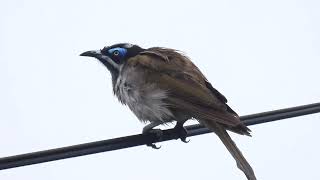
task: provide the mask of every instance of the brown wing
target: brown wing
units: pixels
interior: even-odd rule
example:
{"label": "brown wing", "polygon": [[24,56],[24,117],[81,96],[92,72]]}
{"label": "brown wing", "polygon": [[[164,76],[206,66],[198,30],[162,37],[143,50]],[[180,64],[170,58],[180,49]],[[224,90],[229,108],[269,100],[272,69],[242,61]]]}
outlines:
{"label": "brown wing", "polygon": [[169,96],[167,103],[171,106],[182,111],[199,120],[210,120],[226,126],[230,128],[234,131],[241,134],[248,134],[248,129],[241,122],[238,116],[231,108],[226,105],[227,99],[215,89],[211,85],[197,67],[185,56],[172,49],[156,48],[150,48],[139,55],[129,59],[128,58],[127,66],[133,66],[143,73],[146,81],[157,85],[160,89],[168,90]]}

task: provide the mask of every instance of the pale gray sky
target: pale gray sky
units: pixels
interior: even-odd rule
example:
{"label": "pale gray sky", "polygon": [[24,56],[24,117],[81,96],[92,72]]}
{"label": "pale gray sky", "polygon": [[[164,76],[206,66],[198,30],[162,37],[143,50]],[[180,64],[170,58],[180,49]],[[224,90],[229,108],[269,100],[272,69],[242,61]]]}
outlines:
{"label": "pale gray sky", "polygon": [[[143,47],[162,46],[183,50],[195,62],[215,87],[229,99],[230,106],[242,115],[311,103],[320,101],[319,69],[320,65],[320,1],[291,0],[247,1],[139,1],[95,1],[78,1],[2,0],[0,4],[0,72],[0,157],[100,140],[140,133],[143,126],[127,108],[120,105],[112,94],[110,74],[101,64],[92,59],[78,56],[81,52],[120,42],[127,42],[137,44]],[[79,180],[96,179],[151,179],[155,180],[170,179],[230,179],[245,180],[245,176],[236,166],[231,156],[214,133],[191,138],[191,142],[187,144],[176,141],[161,143],[163,149],[155,150],[145,147],[139,147],[1,171],[0,180],[13,180],[30,179],[34,180],[75,179]],[[318,114],[249,127],[252,129],[252,138],[232,134],[232,136],[254,169],[258,180],[283,179],[299,180],[304,179],[320,179],[319,170],[320,153],[319,136],[320,118]]]}

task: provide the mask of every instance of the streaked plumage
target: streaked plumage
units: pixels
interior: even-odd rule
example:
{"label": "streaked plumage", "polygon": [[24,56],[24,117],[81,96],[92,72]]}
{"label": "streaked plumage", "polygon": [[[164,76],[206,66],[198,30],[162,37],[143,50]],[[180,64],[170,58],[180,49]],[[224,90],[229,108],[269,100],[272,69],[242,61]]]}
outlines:
{"label": "streaked plumage", "polygon": [[177,51],[172,49],[155,47],[156,48],[143,49],[136,45],[124,44],[118,44],[108,47],[106,47],[100,51],[87,51],[81,55],[95,57],[105,64],[112,74],[113,88],[114,93],[122,104],[126,104],[132,110],[139,120],[152,123],[143,130],[149,130],[158,125],[173,121],[177,121],[179,125],[192,118],[196,119],[201,123],[217,134],[237,162],[238,167],[244,172],[249,180],[255,180],[254,172],[226,131],[226,129],[230,130],[239,134],[250,135],[249,130],[240,120],[238,115],[227,105],[227,99],[209,83],[205,77],[189,58]]}

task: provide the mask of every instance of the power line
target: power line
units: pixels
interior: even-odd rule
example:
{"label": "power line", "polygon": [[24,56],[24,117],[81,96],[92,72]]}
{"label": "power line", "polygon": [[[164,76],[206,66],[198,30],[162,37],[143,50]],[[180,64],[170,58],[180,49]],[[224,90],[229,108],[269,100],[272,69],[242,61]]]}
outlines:
{"label": "power line", "polygon": [[[151,143],[154,143],[171,140],[180,138],[179,136],[172,128],[167,130],[163,130],[163,135],[160,140],[156,134],[141,134],[122,137],[106,140],[94,142],[71,146],[48,150],[12,156],[8,157],[0,158],[0,170],[35,164],[69,158],[80,156],[115,150],[143,145]],[[244,124],[248,126],[253,125],[300,116],[316,113],[320,113],[320,103],[306,105],[289,108],[266,112],[243,116],[240,117]],[[184,127],[188,130],[188,137],[193,136],[199,135],[211,132],[206,128],[202,126],[197,124]]]}

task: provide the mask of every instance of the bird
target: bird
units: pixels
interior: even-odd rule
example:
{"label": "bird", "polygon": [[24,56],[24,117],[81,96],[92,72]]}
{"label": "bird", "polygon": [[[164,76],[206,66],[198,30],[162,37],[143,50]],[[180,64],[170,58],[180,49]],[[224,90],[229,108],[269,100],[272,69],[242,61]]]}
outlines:
{"label": "bird", "polygon": [[[157,126],[173,122],[176,122],[175,129],[183,142],[189,142],[186,140],[187,132],[183,125],[188,119],[195,119],[200,123],[216,134],[224,144],[235,160],[239,169],[243,171],[248,180],[256,180],[254,171],[241,152],[229,135],[227,131],[228,130],[238,134],[250,136],[250,129],[246,127],[240,119],[238,114],[228,106],[226,97],[213,87],[197,66],[192,62],[190,58],[180,51],[175,49],[160,47],[143,48],[137,45],[128,43],[120,43],[109,46],[106,46],[99,50],[92,50],[81,53],[80,56],[84,56],[93,57],[100,61],[111,73],[112,85],[114,94],[122,104],[127,105],[140,121],[149,124],[144,127],[142,133],[150,133],[154,131]],[[152,144],[147,145],[155,148],[159,148]]]}

